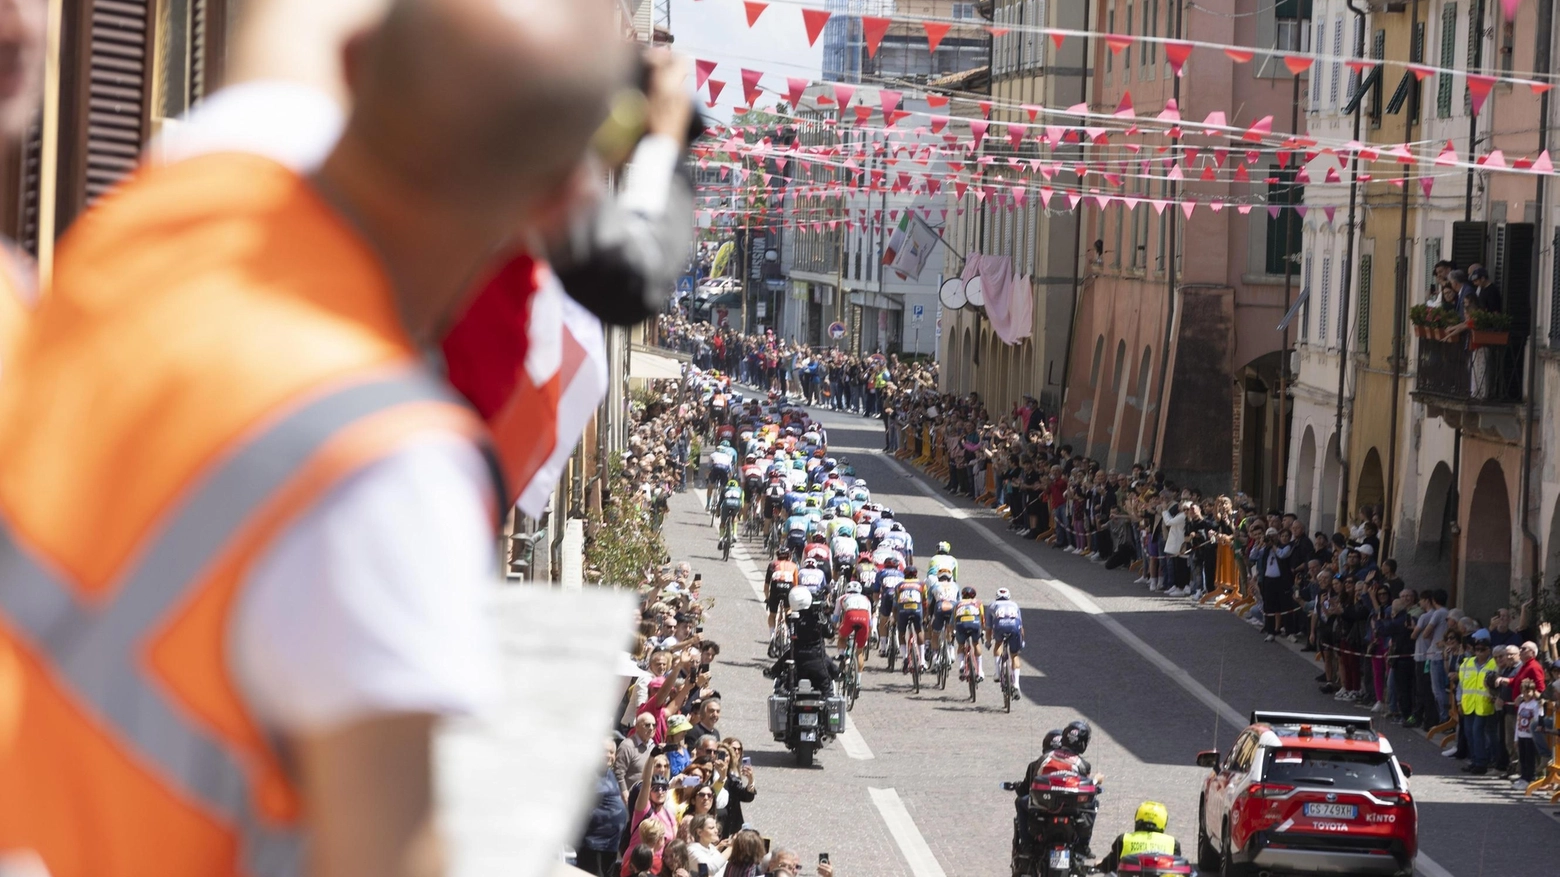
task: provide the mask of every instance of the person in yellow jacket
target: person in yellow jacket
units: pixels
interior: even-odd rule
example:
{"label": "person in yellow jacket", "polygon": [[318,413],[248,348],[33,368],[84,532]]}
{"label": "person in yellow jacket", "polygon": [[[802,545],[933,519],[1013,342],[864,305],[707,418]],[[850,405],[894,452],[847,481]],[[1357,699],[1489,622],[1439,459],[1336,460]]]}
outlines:
{"label": "person in yellow jacket", "polygon": [[1485,630],[1478,630],[1472,636],[1473,654],[1463,659],[1458,668],[1459,707],[1463,718],[1463,727],[1468,735],[1468,747],[1470,763],[1462,768],[1463,772],[1475,775],[1484,775],[1500,744],[1498,737],[1499,723],[1495,707],[1495,698],[1486,685],[1486,675],[1498,669],[1492,657],[1490,636]]}
{"label": "person in yellow jacket", "polygon": [[1114,872],[1124,857],[1145,853],[1158,853],[1181,856],[1181,849],[1178,840],[1164,831],[1168,821],[1168,810],[1164,804],[1152,801],[1143,801],[1136,811],[1133,831],[1118,836],[1114,841],[1109,852],[1098,864],[1095,870],[1104,873]]}
{"label": "person in yellow jacket", "polygon": [[[497,510],[511,499],[489,474],[483,425],[427,363],[479,271],[506,242],[549,232],[589,182],[580,160],[629,69],[609,0],[392,0],[386,13],[335,46],[351,88],[352,114],[319,159],[214,135],[209,149],[143,168],[74,224],[58,251],[51,288],[29,320],[0,389],[0,649],[16,672],[17,720],[0,745],[0,852],[31,851],[55,877],[179,877],[432,874],[442,870],[433,794],[432,731],[441,717],[482,710],[501,688],[483,602],[497,578],[491,548]],[[314,32],[282,26],[277,32],[296,42]]]}

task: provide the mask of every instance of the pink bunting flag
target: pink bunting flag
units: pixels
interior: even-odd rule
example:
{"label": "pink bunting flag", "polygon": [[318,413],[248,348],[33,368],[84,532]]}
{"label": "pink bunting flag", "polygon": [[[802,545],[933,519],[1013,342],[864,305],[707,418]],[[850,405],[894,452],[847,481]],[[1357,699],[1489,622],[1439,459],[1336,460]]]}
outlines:
{"label": "pink bunting flag", "polygon": [[815,45],[818,37],[833,13],[824,9],[804,8],[800,11],[803,17],[810,47]]}
{"label": "pink bunting flag", "polygon": [[1184,64],[1189,58],[1193,48],[1192,43],[1173,41],[1166,41],[1163,46],[1167,61],[1171,66],[1176,76],[1181,76]]}
{"label": "pink bunting flag", "polygon": [[1227,127],[1227,118],[1224,111],[1211,111],[1201,124],[1206,127],[1215,127],[1220,128]]}
{"label": "pink bunting flag", "polygon": [[1309,208],[1307,205],[1302,204],[1296,205],[1293,208],[1299,217],[1303,218],[1307,215]]}
{"label": "pink bunting flag", "polygon": [[1191,218],[1197,204],[1195,199],[1180,202],[1180,208],[1184,215],[1188,220]]}
{"label": "pink bunting flag", "polygon": [[1479,165],[1492,169],[1504,169],[1508,167],[1503,154],[1502,150],[1497,149],[1484,156],[1480,156],[1476,163]]}
{"label": "pink bunting flag", "polygon": [[929,52],[935,53],[941,42],[951,30],[951,23],[923,22],[923,27],[928,38]]}
{"label": "pink bunting flag", "polygon": [[1051,199],[1053,196],[1054,192],[1051,188],[1042,186],[1039,190],[1040,199],[1043,207],[1048,209]]}
{"label": "pink bunting flag", "polygon": [[1178,122],[1182,118],[1178,108],[1177,102],[1174,98],[1166,99],[1164,107],[1160,113],[1156,116],[1156,120],[1165,121]]}
{"label": "pink bunting flag", "polygon": [[1470,94],[1472,111],[1474,115],[1478,114],[1496,81],[1496,77],[1492,76],[1473,74],[1466,74],[1467,86]]}
{"label": "pink bunting flag", "polygon": [[1420,183],[1425,198],[1431,197],[1431,193],[1434,185],[1434,178],[1430,176],[1421,176]]}
{"label": "pink bunting flag", "polygon": [[757,71],[741,69],[741,77],[743,86],[745,101],[750,107],[755,106],[761,91],[758,83],[763,75],[762,71]]}
{"label": "pink bunting flag", "polygon": [[696,80],[696,90],[702,88],[713,71],[718,65],[716,61],[700,60],[696,60],[695,64]]}
{"label": "pink bunting flag", "polygon": [[806,78],[794,77],[787,77],[788,92],[787,96],[793,110],[798,107],[803,99],[805,91],[810,84],[810,80]]}
{"label": "pink bunting flag", "polygon": [[940,133],[949,122],[949,117],[944,115],[934,115],[930,117],[930,127],[933,134]]}
{"label": "pink bunting flag", "polygon": [[767,8],[768,2],[757,2],[757,0],[744,0],[747,21],[749,29],[753,27],[758,19]]}
{"label": "pink bunting flag", "polygon": [[1276,205],[1269,205],[1267,208],[1270,218],[1277,219],[1281,208]]}
{"label": "pink bunting flag", "polygon": [[1254,51],[1228,47],[1223,49],[1224,53],[1235,62],[1243,64],[1251,62],[1254,57]]}
{"label": "pink bunting flag", "polygon": [[880,90],[879,94],[885,121],[892,119],[894,113],[897,109],[902,96],[900,92],[884,88]]}
{"label": "pink bunting flag", "polygon": [[718,100],[718,98],[726,83],[712,79],[708,79],[707,82],[710,98],[707,104],[708,108],[713,108]]}
{"label": "pink bunting flag", "polygon": [[1124,91],[1114,115],[1123,118],[1131,118],[1135,117],[1135,113],[1131,96],[1129,91]]}
{"label": "pink bunting flag", "polygon": [[1119,55],[1122,50],[1132,45],[1134,39],[1131,35],[1106,34],[1103,38],[1113,54]]}
{"label": "pink bunting flag", "polygon": [[1507,22],[1514,22],[1520,4],[1520,0],[1501,0],[1502,9],[1504,17]]}
{"label": "pink bunting flag", "polygon": [[1329,167],[1324,178],[1324,183],[1341,183],[1342,181],[1340,175],[1336,167]]}
{"label": "pink bunting flag", "polygon": [[971,119],[970,125],[973,141],[977,148],[985,136],[989,126],[988,122],[981,120],[975,120]]}
{"label": "pink bunting flag", "polygon": [[1069,208],[1070,209],[1075,209],[1084,196],[1080,193],[1069,191],[1065,193]]}
{"label": "pink bunting flag", "polygon": [[1336,206],[1330,205],[1323,207],[1323,211],[1329,225],[1333,223],[1336,211]]}
{"label": "pink bunting flag", "polygon": [[1313,62],[1312,58],[1308,56],[1292,55],[1285,55],[1283,60],[1285,66],[1293,75],[1297,76],[1303,73],[1310,68]]}
{"label": "pink bunting flag", "polygon": [[855,92],[855,86],[844,84],[834,84],[834,98],[841,114],[849,104]]}
{"label": "pink bunting flag", "polygon": [[1532,168],[1535,172],[1551,174],[1555,171],[1548,150],[1543,150],[1533,162]]}
{"label": "pink bunting flag", "polygon": [[1246,204],[1237,206],[1236,210],[1241,215],[1248,215],[1252,209],[1252,205]]}
{"label": "pink bunting flag", "polygon": [[1264,117],[1250,127],[1243,135],[1243,140],[1254,142],[1259,142],[1266,136],[1272,133],[1273,116],[1269,115]]}
{"label": "pink bunting flag", "polygon": [[1014,185],[1011,188],[1015,204],[1020,207],[1026,206],[1028,192],[1026,187],[1021,185]]}

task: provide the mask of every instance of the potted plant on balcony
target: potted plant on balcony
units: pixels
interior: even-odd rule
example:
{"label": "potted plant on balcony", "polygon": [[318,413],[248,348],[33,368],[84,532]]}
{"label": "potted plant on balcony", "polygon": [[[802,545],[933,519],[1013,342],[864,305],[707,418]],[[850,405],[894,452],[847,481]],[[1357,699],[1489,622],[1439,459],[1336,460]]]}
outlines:
{"label": "potted plant on balcony", "polygon": [[1457,321],[1456,312],[1446,308],[1436,308],[1421,303],[1410,308],[1410,319],[1417,337],[1440,341],[1444,339],[1446,332]]}
{"label": "potted plant on balcony", "polygon": [[1476,309],[1471,311],[1471,327],[1470,344],[1471,348],[1495,346],[1503,346],[1509,343],[1509,331],[1513,321],[1508,314]]}

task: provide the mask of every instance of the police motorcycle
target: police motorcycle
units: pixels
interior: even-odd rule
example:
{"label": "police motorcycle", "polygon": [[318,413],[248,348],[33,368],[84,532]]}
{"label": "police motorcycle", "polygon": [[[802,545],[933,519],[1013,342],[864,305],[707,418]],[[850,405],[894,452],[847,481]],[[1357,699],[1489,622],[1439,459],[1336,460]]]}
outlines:
{"label": "police motorcycle", "polygon": [[[793,753],[798,767],[812,767],[816,752],[845,729],[847,699],[839,694],[826,694],[815,683],[832,675],[833,667],[822,644],[823,623],[809,596],[801,606],[797,605],[798,593],[807,594],[805,587],[792,589],[791,649],[763,675],[776,680],[775,690],[768,699],[769,727],[774,740],[781,742]],[[804,637],[807,641],[798,647]]]}
{"label": "police motorcycle", "polygon": [[[1034,856],[1028,861],[1015,848],[1012,863],[1014,877],[1083,877],[1091,871],[1081,852],[1083,846],[1078,831],[1078,821],[1084,810],[1100,794],[1100,788],[1093,778],[1068,770],[1034,776],[1027,791],[1028,818]],[[1006,791],[1023,792],[1023,782],[1004,782],[1001,787]]]}

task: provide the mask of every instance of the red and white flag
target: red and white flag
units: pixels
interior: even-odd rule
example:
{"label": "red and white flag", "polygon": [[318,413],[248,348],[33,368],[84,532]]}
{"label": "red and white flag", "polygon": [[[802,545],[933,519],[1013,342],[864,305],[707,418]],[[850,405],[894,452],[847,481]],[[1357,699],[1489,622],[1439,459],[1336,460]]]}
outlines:
{"label": "red and white flag", "polygon": [[526,515],[539,518],[590,418],[605,395],[607,384],[607,359],[601,323],[565,293],[558,279],[545,264],[523,255],[513,259],[488,280],[443,343],[450,383],[470,400],[492,430],[495,447],[511,496]]}

